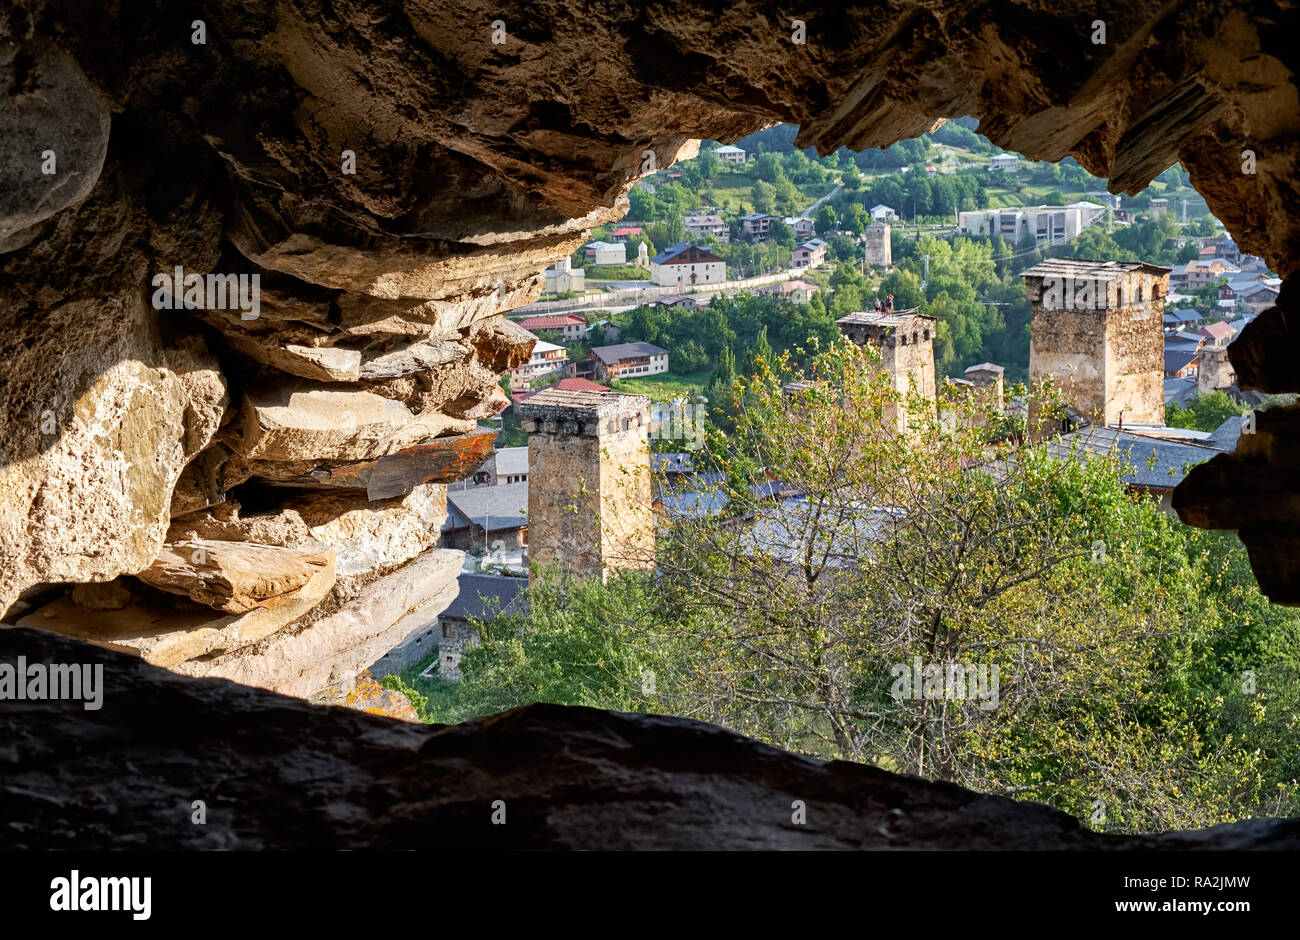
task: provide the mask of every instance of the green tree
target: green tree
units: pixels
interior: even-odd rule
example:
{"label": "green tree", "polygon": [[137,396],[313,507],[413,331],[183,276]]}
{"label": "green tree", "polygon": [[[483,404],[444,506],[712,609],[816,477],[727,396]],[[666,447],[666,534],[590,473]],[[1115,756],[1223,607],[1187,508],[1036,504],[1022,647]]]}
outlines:
{"label": "green tree", "polygon": [[1171,402],[1166,407],[1166,424],[1171,427],[1187,428],[1205,431],[1214,431],[1230,418],[1243,416],[1249,409],[1221,390],[1214,390],[1194,397],[1184,406]]}

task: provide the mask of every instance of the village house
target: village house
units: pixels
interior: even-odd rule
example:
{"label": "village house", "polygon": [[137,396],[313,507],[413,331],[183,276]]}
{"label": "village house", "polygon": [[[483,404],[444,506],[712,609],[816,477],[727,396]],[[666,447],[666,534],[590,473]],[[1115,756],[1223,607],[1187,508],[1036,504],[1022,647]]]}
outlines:
{"label": "village house", "polygon": [[693,312],[698,309],[698,304],[695,298],[688,295],[672,294],[666,294],[657,298],[651,302],[650,306],[662,307],[675,307]]}
{"label": "village house", "polygon": [[873,221],[892,221],[898,219],[898,213],[892,208],[883,204],[877,204],[871,208],[870,215]]}
{"label": "village house", "polygon": [[1168,212],[1169,202],[1167,198],[1154,198],[1150,201],[1148,213],[1151,219],[1155,220],[1160,218]]}
{"label": "village house", "polygon": [[784,223],[792,229],[796,238],[805,239],[811,238],[815,233],[815,225],[813,220],[806,216],[794,217],[792,216],[783,218]]}
{"label": "village house", "polygon": [[827,243],[819,239],[811,239],[796,247],[792,253],[792,267],[799,269],[810,269],[818,267],[824,262],[827,250]]}
{"label": "village house", "polygon": [[645,341],[597,347],[590,350],[587,360],[578,366],[582,371],[589,372],[591,377],[600,382],[665,373],[669,368],[669,352]]}
{"label": "village house", "polygon": [[[447,484],[448,492],[463,490],[483,486],[501,486],[510,483],[526,482],[528,477],[528,446],[497,448],[492,456],[487,459],[473,475]],[[511,397],[517,400],[529,396],[537,392],[526,392]]]}
{"label": "village house", "polygon": [[1204,319],[1197,311],[1190,309],[1177,309],[1167,311],[1163,317],[1164,328],[1167,333],[1199,327]]}
{"label": "village house", "polygon": [[1247,309],[1256,314],[1275,305],[1280,292],[1280,281],[1268,278],[1257,272],[1230,279],[1227,284],[1220,286],[1219,301],[1228,301],[1232,303],[1221,303],[1220,306]]}
{"label": "village house", "polygon": [[1213,283],[1221,278],[1240,273],[1235,265],[1223,259],[1215,258],[1207,260],[1195,259],[1173,267],[1170,274],[1170,287],[1194,292]]}
{"label": "village house", "polygon": [[544,291],[548,293],[581,292],[585,290],[585,273],[583,269],[572,268],[571,259],[565,258],[557,262],[551,267],[546,269]]}
{"label": "village house", "polygon": [[758,293],[773,295],[800,304],[807,304],[813,295],[821,289],[817,285],[800,280],[791,280],[775,284],[768,285],[758,288]]}
{"label": "village house", "polygon": [[1019,167],[1019,158],[1016,154],[1005,153],[995,155],[991,157],[989,167],[990,171],[1016,172]]}
{"label": "village house", "polygon": [[1226,347],[1235,336],[1236,331],[1228,322],[1217,322],[1205,326],[1197,332],[1206,338],[1206,345],[1221,348]]}
{"label": "village house", "polygon": [[538,340],[535,344],[528,362],[511,370],[510,374],[513,380],[525,383],[537,377],[563,368],[568,363],[567,353],[563,346]]}
{"label": "village house", "polygon": [[726,266],[723,260],[706,249],[700,248],[688,242],[683,242],[673,246],[650,260],[651,281],[660,286],[681,287],[712,283],[717,284],[726,280]]}
{"label": "village house", "polygon": [[1196,377],[1199,361],[1199,353],[1193,350],[1185,349],[1178,349],[1174,350],[1166,349],[1164,355],[1164,374],[1166,378],[1192,378]]}
{"label": "village house", "polygon": [[641,237],[643,230],[641,227],[619,227],[610,232],[609,238],[615,242],[620,242],[625,243],[629,237]]}
{"label": "village house", "polygon": [[447,516],[441,528],[443,546],[474,554],[497,552],[526,547],[528,519],[528,481],[495,485],[483,485],[447,491]]}
{"label": "village house", "polygon": [[761,241],[768,235],[772,218],[769,214],[756,212],[740,217],[741,237],[751,241]]}
{"label": "village house", "polygon": [[621,265],[626,263],[626,243],[620,242],[593,241],[584,248],[584,254],[588,262],[595,265]]}
{"label": "village house", "polygon": [[734,165],[746,163],[747,155],[746,151],[738,147],[731,145],[724,145],[715,149],[714,153],[721,162]]}
{"label": "village house", "polygon": [[539,330],[561,330],[564,341],[569,341],[581,339],[585,332],[587,324],[585,318],[576,314],[553,315],[529,317],[517,322],[520,327],[534,333]]}
{"label": "village house", "polygon": [[617,342],[621,337],[621,327],[613,321],[608,319],[600,319],[589,325],[586,329],[586,336],[589,340],[593,334],[597,329],[601,329],[603,340],[613,342]]}
{"label": "village house", "polygon": [[688,235],[696,237],[710,236],[724,243],[728,242],[730,237],[727,225],[719,214],[691,214],[683,217],[683,226]]}
{"label": "village house", "polygon": [[[499,616],[524,615],[528,611],[526,578],[506,575],[466,573],[458,577],[458,592],[455,599],[438,617],[439,650],[437,678],[446,682],[459,682],[463,677],[460,664],[466,651],[479,645],[481,638],[477,624],[488,622]],[[424,677],[433,677],[430,670]]]}

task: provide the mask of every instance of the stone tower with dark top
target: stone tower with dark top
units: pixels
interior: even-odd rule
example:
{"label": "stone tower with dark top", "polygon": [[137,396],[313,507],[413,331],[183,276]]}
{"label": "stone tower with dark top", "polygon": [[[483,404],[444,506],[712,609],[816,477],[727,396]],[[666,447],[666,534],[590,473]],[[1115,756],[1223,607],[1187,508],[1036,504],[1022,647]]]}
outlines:
{"label": "stone tower with dark top", "polygon": [[[1077,419],[1104,425],[1164,423],[1163,313],[1171,269],[1139,262],[1102,262],[1067,259],[1047,259],[1021,273],[1032,309],[1029,375],[1031,391],[1050,377],[1062,389],[1066,405],[1077,412]],[[1030,419],[1034,423],[1037,397],[1031,394]]]}
{"label": "stone tower with dark top", "polygon": [[528,553],[530,561],[581,576],[599,575],[603,581],[617,570],[649,570],[654,568],[655,538],[648,442],[651,428],[649,396],[546,389],[517,406],[524,430],[530,432],[529,448]]}
{"label": "stone tower with dark top", "polygon": [[[891,377],[893,389],[906,399],[915,383],[916,392],[933,406],[936,394],[936,382],[933,347],[937,318],[918,314],[914,311],[863,311],[850,314],[836,321],[842,333],[857,345],[872,345],[878,349],[881,357],[880,365]],[[890,408],[887,418],[901,430],[907,425],[903,408]]]}

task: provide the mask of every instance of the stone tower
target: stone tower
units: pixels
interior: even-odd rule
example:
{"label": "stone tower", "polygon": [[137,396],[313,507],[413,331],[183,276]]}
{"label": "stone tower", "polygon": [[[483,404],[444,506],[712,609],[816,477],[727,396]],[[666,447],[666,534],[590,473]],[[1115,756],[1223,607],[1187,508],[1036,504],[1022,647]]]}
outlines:
{"label": "stone tower", "polygon": [[[842,333],[857,345],[873,345],[880,351],[882,368],[891,375],[893,388],[902,395],[908,395],[913,381],[919,394],[932,404],[935,400],[936,386],[933,346],[936,318],[918,314],[913,311],[887,312],[864,311],[850,314],[836,321]],[[893,415],[900,429],[905,426],[905,416],[898,410]]]}
{"label": "stone tower", "polygon": [[648,441],[651,428],[649,396],[562,390],[549,387],[517,406],[524,430],[532,433],[529,442],[528,553],[531,561],[582,576],[599,575],[603,581],[616,570],[652,570],[655,562],[655,524],[653,515]]}
{"label": "stone tower", "polygon": [[865,242],[865,257],[866,263],[874,267],[888,268],[892,266],[891,227],[886,223],[878,221],[868,226],[864,232]]}
{"label": "stone tower", "polygon": [[650,264],[650,258],[647,245],[644,241],[638,242],[638,249],[636,262],[636,266],[649,270]]}
{"label": "stone tower", "polygon": [[1236,376],[1234,368],[1228,358],[1228,350],[1226,346],[1207,345],[1200,350],[1197,377],[1197,394],[1204,394],[1219,389],[1230,387],[1236,384]]}
{"label": "stone tower", "polygon": [[[1029,377],[1031,390],[1050,376],[1062,390],[1065,402],[1084,420],[1104,425],[1164,423],[1163,380],[1163,313],[1171,269],[1139,262],[1099,262],[1050,258],[1021,273],[1032,309]],[[1031,424],[1036,416],[1031,394]]]}

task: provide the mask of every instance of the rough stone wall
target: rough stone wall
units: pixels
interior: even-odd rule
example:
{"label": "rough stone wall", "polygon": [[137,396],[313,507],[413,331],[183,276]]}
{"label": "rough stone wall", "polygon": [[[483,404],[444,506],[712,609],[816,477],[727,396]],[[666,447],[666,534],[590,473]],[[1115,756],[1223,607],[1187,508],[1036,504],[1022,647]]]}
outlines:
{"label": "rough stone wall", "polygon": [[648,441],[650,426],[650,401],[647,396],[545,390],[519,408],[525,429],[532,431],[529,443],[529,562],[554,567],[582,576],[597,575],[604,579],[618,570],[652,570],[655,542]]}
{"label": "rough stone wall", "polygon": [[1059,309],[1046,303],[1042,276],[1026,277],[1026,292],[1032,307],[1029,375],[1031,388],[1052,377],[1061,389],[1065,402],[1081,414],[1103,424],[1113,425],[1119,422],[1163,424],[1164,417],[1163,396],[1163,309],[1168,277],[1134,271],[1107,284],[1106,306],[1099,309]]}
{"label": "rough stone wall", "polygon": [[1105,347],[1106,396],[1105,423],[1155,424],[1162,425],[1164,421],[1163,381],[1164,377],[1163,334],[1164,292],[1153,297],[1152,286],[1162,278],[1167,289],[1168,275],[1156,277],[1135,271],[1130,277],[1142,279],[1140,295],[1127,294],[1136,302],[1107,311]]}
{"label": "rough stone wall", "polygon": [[871,266],[887,268],[892,267],[892,253],[891,228],[887,223],[877,222],[868,226],[864,234],[865,242],[865,262]]}
{"label": "rough stone wall", "polygon": [[1228,347],[1203,346],[1200,352],[1197,379],[1197,389],[1199,395],[1236,384],[1236,375],[1228,356]]}

